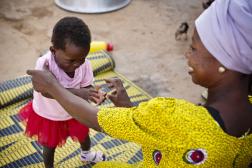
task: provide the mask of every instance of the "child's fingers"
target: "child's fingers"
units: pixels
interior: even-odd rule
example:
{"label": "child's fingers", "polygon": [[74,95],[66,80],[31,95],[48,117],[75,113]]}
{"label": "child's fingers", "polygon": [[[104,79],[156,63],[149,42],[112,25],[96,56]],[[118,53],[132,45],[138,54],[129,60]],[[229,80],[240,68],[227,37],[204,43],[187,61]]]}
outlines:
{"label": "child's fingers", "polygon": [[106,96],[105,98],[106,95],[104,95],[104,97],[103,95],[97,104],[100,105],[102,103],[106,100]]}
{"label": "child's fingers", "polygon": [[96,104],[97,104],[97,103],[99,100],[99,98],[93,97],[89,97],[89,100]]}
{"label": "child's fingers", "polygon": [[89,92],[94,94],[98,94],[99,90],[97,90],[94,88],[95,89],[91,88],[90,87]]}
{"label": "child's fingers", "polygon": [[101,85],[95,85],[94,88],[97,92],[98,91],[101,89]]}
{"label": "child's fingers", "polygon": [[90,93],[90,97],[93,97],[99,99],[101,96],[101,94],[97,93]]}
{"label": "child's fingers", "polygon": [[97,105],[100,105],[103,101],[104,103],[105,97],[104,96],[100,96],[99,98],[94,97],[90,97],[89,100],[93,102]]}

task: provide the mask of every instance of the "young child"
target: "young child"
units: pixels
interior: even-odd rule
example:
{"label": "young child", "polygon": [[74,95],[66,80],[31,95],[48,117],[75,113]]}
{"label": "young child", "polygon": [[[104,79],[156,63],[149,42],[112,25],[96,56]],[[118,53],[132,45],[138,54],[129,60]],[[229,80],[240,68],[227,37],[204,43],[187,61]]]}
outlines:
{"label": "young child", "polygon": [[[74,17],[65,17],[58,21],[54,27],[51,40],[52,44],[50,51],[38,59],[36,65],[36,70],[42,70],[44,66],[47,66],[61,84],[74,94],[86,100],[90,100],[96,103],[99,99],[100,95],[92,86],[94,78],[90,62],[85,58],[89,52],[90,48],[91,37],[89,28],[81,19]],[[27,122],[25,133],[30,137],[36,136],[38,138],[38,142],[43,146],[43,154],[45,167],[53,167],[54,157],[55,150],[57,146],[62,146],[66,141],[69,136],[74,140],[79,140],[82,149],[81,156],[81,161],[94,162],[104,161],[105,159],[104,155],[99,151],[95,152],[90,150],[89,128],[74,119],[62,108],[60,104],[49,95],[41,94],[35,91],[33,101],[27,104],[20,112],[21,118]]]}

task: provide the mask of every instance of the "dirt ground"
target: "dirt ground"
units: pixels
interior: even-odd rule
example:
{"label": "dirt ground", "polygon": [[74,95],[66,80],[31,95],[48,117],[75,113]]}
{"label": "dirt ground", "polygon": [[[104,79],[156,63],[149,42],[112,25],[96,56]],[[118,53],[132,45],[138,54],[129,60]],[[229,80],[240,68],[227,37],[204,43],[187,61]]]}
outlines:
{"label": "dirt ground", "polygon": [[188,74],[186,60],[183,55],[190,43],[190,38],[186,41],[176,41],[174,37],[175,32],[181,22],[187,21],[190,27],[188,35],[190,37],[192,33],[195,18],[203,11],[201,1],[197,0],[134,0],[125,8],[110,13],[100,14],[80,14],[68,12],[59,8],[55,5],[53,0],[36,1],[32,0],[0,0],[0,73],[1,75],[0,82],[20,76],[25,74],[26,70],[34,67],[37,57],[49,48],[51,32],[54,25],[59,19],[65,16],[76,16],[81,18],[88,24],[92,34],[92,39],[105,41],[113,43],[115,49],[112,53],[116,63],[116,70],[138,85],[153,96],[163,96],[181,98],[189,100],[196,103],[202,101],[200,94],[204,89],[192,83],[191,78]]}

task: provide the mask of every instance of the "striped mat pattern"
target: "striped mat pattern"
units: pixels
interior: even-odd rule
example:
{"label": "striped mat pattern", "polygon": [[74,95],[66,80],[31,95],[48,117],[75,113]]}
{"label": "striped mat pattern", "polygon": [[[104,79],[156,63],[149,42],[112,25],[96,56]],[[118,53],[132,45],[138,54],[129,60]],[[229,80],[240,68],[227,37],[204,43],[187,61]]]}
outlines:
{"label": "striped mat pattern", "polygon": [[[42,149],[35,139],[27,138],[24,134],[25,126],[20,121],[17,115],[18,111],[28,102],[32,99],[32,93],[33,91],[30,76],[23,76],[12,80],[6,81],[0,84],[0,167],[12,168],[23,167],[43,167]],[[142,154],[140,146],[134,143],[112,138],[107,135],[95,131],[91,129],[90,134],[93,150],[100,150],[104,152],[108,160],[118,161],[130,163],[135,163],[142,160]],[[114,71],[115,64],[110,54],[106,52],[102,51],[101,52],[93,53],[88,56],[88,58],[91,62],[95,78],[95,84],[100,85],[105,83],[102,79],[114,77],[119,77],[123,82],[124,86],[134,105],[138,105],[139,103],[150,99],[151,97],[145,92],[122,75]],[[57,149],[55,153],[55,161],[54,163],[55,167],[80,167],[87,168],[92,167],[92,164],[85,164],[79,160],[80,151],[79,144],[73,141],[69,138],[64,146]],[[99,107],[112,107],[113,105],[109,100],[105,100]],[[105,86],[103,89],[106,90]]]}

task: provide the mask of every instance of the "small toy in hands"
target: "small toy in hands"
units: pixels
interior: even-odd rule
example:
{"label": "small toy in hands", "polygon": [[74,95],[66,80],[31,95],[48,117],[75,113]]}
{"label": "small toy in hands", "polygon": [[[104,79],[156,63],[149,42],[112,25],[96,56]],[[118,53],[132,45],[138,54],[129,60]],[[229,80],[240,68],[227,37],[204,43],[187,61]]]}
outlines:
{"label": "small toy in hands", "polygon": [[97,86],[95,86],[95,90],[99,92],[97,94],[99,95],[95,97],[93,95],[92,97],[92,101],[89,101],[90,103],[96,106],[102,104],[100,103],[104,102],[105,98],[106,100],[105,96],[105,93],[99,90]]}
{"label": "small toy in hands", "polygon": [[99,105],[106,100],[104,99],[107,99],[107,94],[111,93],[115,90],[111,88],[110,89],[109,84],[105,83],[105,84],[95,86],[95,88],[98,92],[99,97],[100,95],[99,99],[95,98],[94,98],[96,102],[96,105]]}

